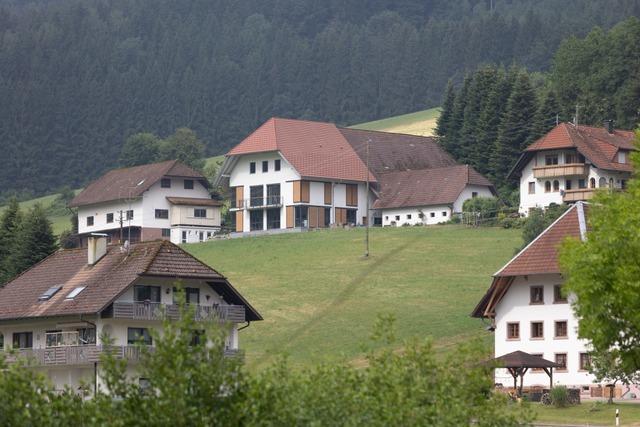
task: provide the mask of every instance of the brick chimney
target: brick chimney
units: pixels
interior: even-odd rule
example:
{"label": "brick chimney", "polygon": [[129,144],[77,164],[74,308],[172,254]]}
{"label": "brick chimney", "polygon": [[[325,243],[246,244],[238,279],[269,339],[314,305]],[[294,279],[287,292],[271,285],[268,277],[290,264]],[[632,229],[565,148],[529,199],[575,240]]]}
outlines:
{"label": "brick chimney", "polygon": [[106,254],[107,250],[107,234],[93,233],[88,237],[88,265],[94,265]]}
{"label": "brick chimney", "polygon": [[614,132],[613,124],[613,120],[605,120],[604,123],[604,127],[606,131],[610,134],[613,134]]}

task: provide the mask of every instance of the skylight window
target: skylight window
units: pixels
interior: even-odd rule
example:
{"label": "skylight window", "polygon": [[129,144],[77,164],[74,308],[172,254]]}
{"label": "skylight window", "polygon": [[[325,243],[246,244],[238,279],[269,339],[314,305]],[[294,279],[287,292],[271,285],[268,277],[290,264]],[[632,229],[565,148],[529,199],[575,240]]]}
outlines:
{"label": "skylight window", "polygon": [[41,301],[47,301],[61,289],[60,285],[56,286],[51,287],[41,295],[39,296],[38,300]]}
{"label": "skylight window", "polygon": [[77,295],[85,289],[85,286],[79,286],[81,287],[77,287],[68,294],[65,299],[67,300],[71,300],[75,298]]}

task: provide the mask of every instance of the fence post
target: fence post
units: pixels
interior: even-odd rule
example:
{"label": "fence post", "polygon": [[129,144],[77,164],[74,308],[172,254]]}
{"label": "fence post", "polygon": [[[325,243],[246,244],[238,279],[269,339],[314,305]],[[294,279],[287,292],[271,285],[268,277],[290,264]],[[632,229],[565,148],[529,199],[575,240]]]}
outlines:
{"label": "fence post", "polygon": [[615,423],[616,427],[619,427],[620,425],[619,409],[616,409],[616,413],[615,418],[616,416]]}

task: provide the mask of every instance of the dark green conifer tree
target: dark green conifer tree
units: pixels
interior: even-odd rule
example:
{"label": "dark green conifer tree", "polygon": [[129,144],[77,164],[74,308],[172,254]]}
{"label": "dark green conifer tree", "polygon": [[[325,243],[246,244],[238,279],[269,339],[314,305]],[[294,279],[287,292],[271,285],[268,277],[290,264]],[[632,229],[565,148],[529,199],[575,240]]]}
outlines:
{"label": "dark green conifer tree", "polygon": [[446,137],[450,128],[453,108],[456,96],[455,88],[451,79],[448,82],[445,93],[445,96],[442,104],[441,109],[440,115],[437,120],[437,125],[435,131],[435,135],[442,137]]}
{"label": "dark green conifer tree", "polygon": [[465,78],[462,86],[455,98],[448,132],[443,144],[445,148],[455,159],[459,159],[461,154],[460,137],[461,131],[464,124],[464,113],[466,105],[468,92],[472,82],[472,76],[468,75]]}
{"label": "dark green conifer tree", "polygon": [[559,105],[554,91],[551,90],[544,94],[539,104],[534,120],[532,128],[532,133],[529,140],[532,142],[539,138],[555,127],[556,123],[560,121],[560,116]]}
{"label": "dark green conifer tree", "polygon": [[126,139],[121,152],[119,161],[121,166],[128,167],[152,163],[158,158],[159,143],[160,139],[155,135],[151,133],[137,133],[130,136]]}
{"label": "dark green conifer tree", "polygon": [[12,198],[4,211],[0,220],[0,285],[10,278],[11,272],[7,270],[13,270],[10,266],[9,259],[15,248],[15,244],[22,220],[22,213],[18,202],[16,198]]}

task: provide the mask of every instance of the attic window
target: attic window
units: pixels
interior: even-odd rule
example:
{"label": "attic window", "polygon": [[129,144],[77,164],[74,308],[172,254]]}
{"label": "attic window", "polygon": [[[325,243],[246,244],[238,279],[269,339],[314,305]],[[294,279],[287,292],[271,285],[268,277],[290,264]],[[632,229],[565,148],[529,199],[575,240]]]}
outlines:
{"label": "attic window", "polygon": [[39,296],[38,300],[41,301],[47,301],[61,289],[61,286],[54,286],[52,287],[51,287],[41,295]]}
{"label": "attic window", "polygon": [[85,289],[85,286],[79,286],[81,287],[77,287],[68,294],[65,299],[67,300],[71,300],[75,298],[77,295]]}

